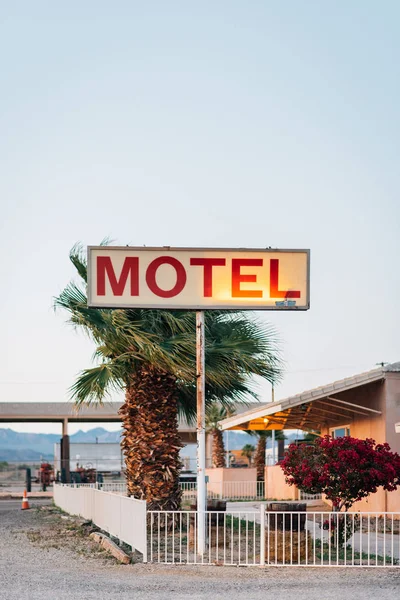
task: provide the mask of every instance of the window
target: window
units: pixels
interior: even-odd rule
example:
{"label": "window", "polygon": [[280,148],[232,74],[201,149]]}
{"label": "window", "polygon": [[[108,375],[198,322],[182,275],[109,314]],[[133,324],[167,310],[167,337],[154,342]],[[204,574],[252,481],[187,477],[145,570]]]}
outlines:
{"label": "window", "polygon": [[335,428],[330,430],[330,435],[335,439],[342,437],[345,437],[350,436],[350,424],[339,428]]}

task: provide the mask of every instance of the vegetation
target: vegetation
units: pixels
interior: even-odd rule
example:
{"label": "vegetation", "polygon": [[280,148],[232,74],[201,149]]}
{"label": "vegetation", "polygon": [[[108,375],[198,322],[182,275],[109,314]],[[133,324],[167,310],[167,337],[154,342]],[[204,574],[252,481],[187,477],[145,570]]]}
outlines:
{"label": "vegetation", "polygon": [[[68,311],[70,323],[85,332],[95,344],[95,366],[81,372],[71,389],[72,395],[77,405],[95,402],[102,403],[114,390],[124,390],[126,399],[120,411],[124,429],[122,445],[125,453],[128,493],[138,498],[146,499],[150,509],[173,510],[180,507],[179,475],[181,467],[179,455],[181,443],[178,431],[178,414],[185,415],[190,422],[194,417],[196,408],[195,337],[195,312],[132,309],[118,310],[88,308],[86,293],[87,273],[86,258],[78,245],[71,250],[70,258],[80,278],[80,283],[71,282],[55,300],[55,306]],[[240,312],[207,311],[205,320],[206,340],[206,403],[208,407],[216,401],[225,407],[257,397],[252,385],[252,375],[257,375],[273,383],[279,379],[281,367],[275,331]]]}
{"label": "vegetation", "polygon": [[252,463],[252,459],[255,451],[255,447],[253,445],[249,444],[245,444],[242,449],[241,455],[247,459],[249,463],[250,467]]}
{"label": "vegetation", "polygon": [[[261,430],[254,432],[250,432],[258,437],[257,445],[254,458],[254,462],[257,469],[257,480],[262,481],[264,480],[266,462],[265,458],[266,454],[267,439],[272,437],[272,430]],[[275,430],[275,440],[284,440],[285,438],[283,431],[279,430]]]}
{"label": "vegetation", "polygon": [[212,467],[222,468],[225,467],[225,449],[223,437],[223,433],[220,428],[219,422],[229,416],[233,416],[233,410],[218,403],[214,403],[209,406],[206,415],[206,429],[212,436],[213,441],[212,452]]}
{"label": "vegetation", "polygon": [[396,453],[391,451],[388,444],[376,444],[374,440],[370,439],[363,440],[350,437],[345,437],[334,439],[328,436],[316,440],[313,445],[299,445],[291,444],[281,465],[288,485],[295,485],[301,490],[310,494],[325,494],[326,498],[331,501],[335,511],[348,510],[354,503],[367,497],[381,486],[388,491],[396,490],[400,482],[400,456]]}
{"label": "vegetation", "polygon": [[317,434],[309,432],[307,432],[304,436],[303,441],[308,443],[311,444],[315,442],[315,440],[319,438],[320,436]]}

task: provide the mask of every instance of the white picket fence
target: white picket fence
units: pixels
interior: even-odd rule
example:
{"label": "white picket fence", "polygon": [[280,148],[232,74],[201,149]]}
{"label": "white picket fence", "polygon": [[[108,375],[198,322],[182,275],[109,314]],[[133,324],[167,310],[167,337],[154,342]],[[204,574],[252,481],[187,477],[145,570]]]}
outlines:
{"label": "white picket fence", "polygon": [[147,520],[146,502],[122,495],[122,494],[95,489],[94,484],[76,484],[70,485],[54,484],[54,503],[69,514],[80,516],[91,521],[100,528],[142,553],[144,562],[147,562]]}

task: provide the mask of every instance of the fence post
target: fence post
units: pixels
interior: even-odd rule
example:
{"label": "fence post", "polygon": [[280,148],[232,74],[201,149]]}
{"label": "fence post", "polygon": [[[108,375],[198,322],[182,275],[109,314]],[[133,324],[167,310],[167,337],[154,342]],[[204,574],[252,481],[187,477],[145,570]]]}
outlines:
{"label": "fence post", "polygon": [[[143,558],[143,563],[147,563],[148,561],[148,531],[149,527],[152,527],[151,521],[150,517],[149,519],[147,518],[151,516],[148,514],[147,503],[145,500],[144,516],[145,522],[145,533],[144,537],[145,537],[144,545],[142,554]],[[150,533],[150,544],[152,544],[152,536]],[[151,558],[152,556],[152,547],[151,549]],[[150,521],[150,525],[149,523],[148,521]]]}
{"label": "fence post", "polygon": [[265,566],[265,508],[264,504],[260,504],[260,566]]}

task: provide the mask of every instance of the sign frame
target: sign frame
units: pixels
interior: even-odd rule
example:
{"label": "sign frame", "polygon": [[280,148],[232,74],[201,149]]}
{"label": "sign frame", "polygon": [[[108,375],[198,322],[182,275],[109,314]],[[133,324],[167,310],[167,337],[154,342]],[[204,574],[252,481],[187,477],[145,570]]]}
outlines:
{"label": "sign frame", "polygon": [[[305,311],[310,309],[310,249],[286,249],[269,247],[265,248],[231,248],[199,247],[182,247],[164,246],[160,247],[144,246],[87,246],[87,304],[89,308],[108,309],[131,309],[176,310],[198,311],[207,310],[279,311]],[[306,254],[307,258],[306,266],[307,270],[306,293],[306,303],[301,306],[292,305],[289,301],[286,306],[284,301],[280,302],[279,305],[248,305],[239,303],[235,306],[217,305],[219,304],[207,305],[169,305],[167,300],[161,304],[138,303],[134,304],[126,303],[116,305],[111,303],[107,304],[97,303],[92,300],[91,270],[91,254],[93,250],[99,250],[106,251],[108,248],[113,251],[162,252],[224,252],[269,253],[274,254],[297,253]]]}

